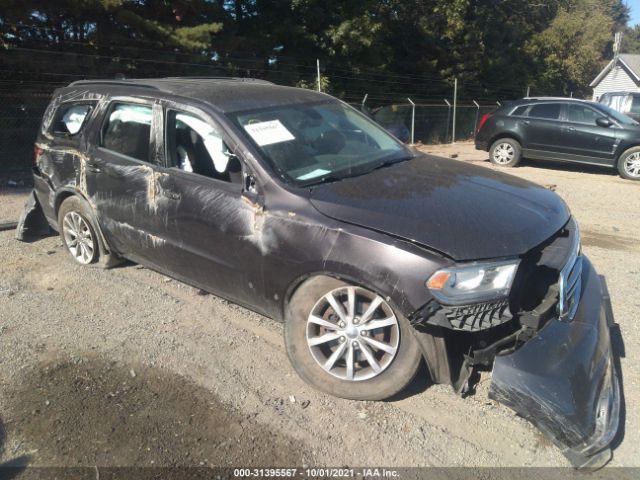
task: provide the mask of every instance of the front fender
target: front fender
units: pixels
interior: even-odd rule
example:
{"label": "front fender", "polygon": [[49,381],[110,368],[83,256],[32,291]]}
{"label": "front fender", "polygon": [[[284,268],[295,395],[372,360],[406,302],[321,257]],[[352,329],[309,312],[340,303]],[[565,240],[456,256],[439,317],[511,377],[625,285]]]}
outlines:
{"label": "front fender", "polygon": [[303,220],[297,217],[287,218],[268,216],[264,222],[262,237],[269,240],[269,254],[265,259],[265,286],[267,298],[283,298],[274,315],[283,319],[287,301],[301,282],[314,275],[328,275],[361,285],[389,299],[406,318],[410,317],[412,313],[432,298],[425,284],[430,275],[449,261],[441,256],[404,241],[362,228],[331,221],[326,224]]}

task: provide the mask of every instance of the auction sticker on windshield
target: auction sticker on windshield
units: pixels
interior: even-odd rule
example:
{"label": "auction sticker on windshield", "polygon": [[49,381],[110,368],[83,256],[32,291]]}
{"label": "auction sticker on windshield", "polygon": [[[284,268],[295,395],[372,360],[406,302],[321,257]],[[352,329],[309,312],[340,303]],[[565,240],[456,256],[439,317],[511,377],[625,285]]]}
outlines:
{"label": "auction sticker on windshield", "polygon": [[268,121],[249,124],[244,126],[244,128],[258,145],[262,146],[294,140],[295,138],[287,128],[278,120],[271,120],[273,121]]}

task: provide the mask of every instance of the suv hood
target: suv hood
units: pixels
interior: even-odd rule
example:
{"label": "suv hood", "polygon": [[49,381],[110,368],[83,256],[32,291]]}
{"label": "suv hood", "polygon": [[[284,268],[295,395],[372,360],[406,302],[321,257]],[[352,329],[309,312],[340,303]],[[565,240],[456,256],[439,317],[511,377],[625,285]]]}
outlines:
{"label": "suv hood", "polygon": [[518,178],[466,163],[427,155],[421,155],[413,159],[376,170],[368,174],[312,187],[310,200],[321,213],[337,220],[364,227],[409,240],[443,253],[459,261],[521,255],[546,240],[567,222],[570,215],[568,209],[560,197],[545,188]]}

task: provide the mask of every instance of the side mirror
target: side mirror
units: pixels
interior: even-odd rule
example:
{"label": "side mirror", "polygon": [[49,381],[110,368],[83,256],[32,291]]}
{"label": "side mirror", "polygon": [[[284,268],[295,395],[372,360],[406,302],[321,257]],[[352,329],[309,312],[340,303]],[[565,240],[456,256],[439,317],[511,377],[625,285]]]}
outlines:
{"label": "side mirror", "polygon": [[613,125],[612,121],[608,118],[604,117],[600,117],[596,119],[596,124],[601,127],[607,128],[612,126]]}

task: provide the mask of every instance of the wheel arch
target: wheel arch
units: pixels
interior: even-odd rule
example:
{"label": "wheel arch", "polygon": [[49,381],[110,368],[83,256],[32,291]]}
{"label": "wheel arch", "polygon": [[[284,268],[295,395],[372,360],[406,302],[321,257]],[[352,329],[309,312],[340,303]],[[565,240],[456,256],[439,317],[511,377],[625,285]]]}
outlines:
{"label": "wheel arch", "polygon": [[291,301],[295,294],[306,284],[312,280],[323,277],[342,281],[365,288],[381,296],[391,304],[393,308],[406,317],[412,312],[403,311],[400,305],[407,302],[403,300],[398,304],[399,296],[403,295],[395,295],[395,297],[384,291],[385,289],[357,278],[352,274],[344,274],[337,271],[324,270],[308,273],[300,276],[290,283],[287,289],[282,302],[282,318],[286,320],[286,315]]}
{"label": "wheel arch", "polygon": [[88,207],[87,209],[90,214],[92,223],[97,233],[102,255],[109,255],[112,251],[111,247],[106,239],[92,203],[79,191],[71,187],[63,187],[58,190],[55,196],[53,206],[56,219],[58,218],[59,210],[63,202],[70,197],[74,197],[79,199]]}
{"label": "wheel arch", "polygon": [[627,152],[629,150],[633,148],[640,148],[640,141],[633,141],[635,142],[623,143],[618,147],[618,148],[615,154],[615,160],[616,164],[623,154]]}
{"label": "wheel arch", "polygon": [[513,132],[508,131],[506,132],[502,132],[498,134],[493,135],[490,139],[488,143],[488,151],[490,151],[492,145],[498,140],[504,138],[509,138],[518,142],[522,149],[523,145],[522,138],[517,134]]}

